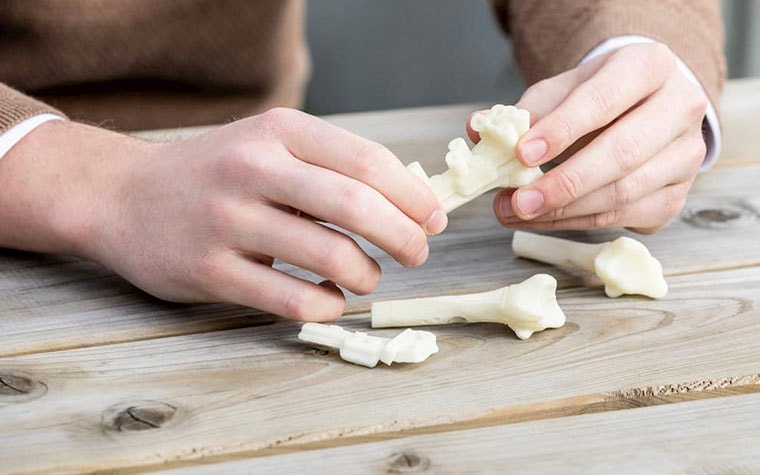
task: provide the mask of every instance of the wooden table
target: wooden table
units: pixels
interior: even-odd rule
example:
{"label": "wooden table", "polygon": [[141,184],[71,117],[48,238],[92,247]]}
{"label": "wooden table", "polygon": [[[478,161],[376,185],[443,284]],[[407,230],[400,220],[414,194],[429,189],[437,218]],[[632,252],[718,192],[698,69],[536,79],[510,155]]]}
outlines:
{"label": "wooden table", "polygon": [[[0,472],[9,473],[185,471],[191,473],[410,473],[415,472],[760,473],[760,153],[756,152],[760,120],[760,82],[732,82],[725,98],[725,153],[718,166],[698,179],[684,212],[671,226],[654,236],[638,236],[663,263],[671,291],[661,302],[632,296],[609,300],[590,276],[515,258],[510,249],[511,234],[492,218],[489,195],[453,213],[447,233],[432,239],[429,263],[416,270],[403,269],[371,246],[365,246],[384,268],[383,281],[374,296],[351,299],[342,324],[351,329],[369,329],[368,306],[370,300],[484,290],[516,282],[538,272],[549,272],[559,280],[558,299],[568,318],[566,326],[520,341],[500,324],[457,325],[435,328],[441,351],[423,364],[368,369],[342,362],[334,353],[315,349],[295,339],[300,324],[232,305],[178,305],[152,299],[97,265],[69,258],[5,251],[0,254]],[[421,160],[428,171],[440,171],[447,141],[460,134],[471,105],[329,117],[335,123],[386,144],[405,161]],[[617,229],[563,234],[575,239],[596,242],[627,233]],[[198,130],[149,134],[164,139]]]}

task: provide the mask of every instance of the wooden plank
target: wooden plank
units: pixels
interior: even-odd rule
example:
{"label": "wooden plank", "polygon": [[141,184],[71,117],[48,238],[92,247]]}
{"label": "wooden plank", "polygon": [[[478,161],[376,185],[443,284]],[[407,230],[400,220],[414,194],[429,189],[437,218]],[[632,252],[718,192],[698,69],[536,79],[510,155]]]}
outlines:
{"label": "wooden plank", "polygon": [[179,472],[194,475],[249,473],[300,473],[308,467],[309,473],[470,473],[601,474],[680,473],[698,474],[757,473],[760,469],[760,419],[754,416],[760,413],[760,393],[672,405],[629,410],[446,433],[284,455],[197,466],[158,472],[167,475]]}
{"label": "wooden plank", "polygon": [[[212,457],[250,456],[310,444],[330,445],[345,437],[368,437],[439,425],[447,430],[477,418],[528,420],[582,412],[590,408],[616,408],[629,399],[641,404],[641,395],[684,394],[689,398],[698,397],[700,389],[757,383],[760,357],[760,273],[756,267],[722,272],[687,275],[671,278],[671,294],[661,302],[640,298],[607,299],[598,288],[560,291],[559,300],[568,316],[567,326],[520,342],[503,325],[459,325],[434,328],[442,351],[423,364],[368,369],[341,362],[334,354],[315,352],[295,339],[299,324],[281,321],[259,328],[191,335],[0,359],[0,371],[11,386],[24,389],[0,398],[0,452],[4,470],[15,472],[70,472],[155,467],[165,463]],[[349,327],[367,329],[366,314],[345,319]]]}
{"label": "wooden plank", "polygon": [[[0,253],[0,355],[10,355],[127,341],[264,324],[272,319],[257,311],[228,305],[182,306],[160,302],[147,296],[98,266],[66,258],[48,257],[5,251]],[[362,244],[382,265],[385,275],[376,293],[363,297],[349,296],[348,313],[366,310],[371,300],[481,290],[521,280],[538,271],[550,271],[558,277],[561,287],[580,285],[585,277],[514,259],[509,248],[511,232],[500,227],[491,214],[491,195],[453,213],[450,228],[445,234],[431,239],[431,254],[428,264],[417,270],[405,270],[372,246]],[[760,241],[754,238],[759,229],[760,200],[755,185],[760,179],[760,168],[754,165],[734,170],[717,169],[699,178],[684,215],[690,222],[679,221],[656,236],[642,238],[662,261],[669,275],[757,264],[760,258]],[[453,136],[461,134],[461,123],[477,104],[450,107],[418,109],[330,117],[331,121],[388,144],[404,161],[421,160],[431,173],[441,171],[447,142]],[[737,110],[741,102],[730,98],[750,96],[760,88],[757,84],[734,83],[728,90],[726,112],[746,119],[747,111]],[[589,233],[566,233],[567,237],[592,241],[606,240],[620,235],[619,229]],[[314,276],[279,262],[277,267],[307,278]]]}
{"label": "wooden plank", "polygon": [[[274,319],[254,310],[228,305],[175,305],[151,298],[97,265],[72,259],[6,251],[0,254],[0,356],[46,351],[266,324]],[[510,249],[511,231],[501,227],[493,217],[488,196],[483,196],[475,203],[452,213],[450,227],[443,235],[431,238],[431,251],[428,263],[417,269],[405,269],[374,247],[362,242],[363,247],[382,265],[384,276],[376,292],[364,297],[349,295],[348,313],[365,312],[372,300],[485,290],[522,280],[538,272],[548,272],[558,278],[561,289],[593,282],[587,274],[567,271],[515,258]],[[760,264],[760,197],[756,183],[760,182],[760,165],[719,168],[699,178],[682,218],[660,233],[650,236],[634,236],[645,242],[661,261],[667,274],[672,275]],[[612,239],[625,233],[617,229],[589,232],[561,233],[567,238],[597,242]],[[306,278],[311,276],[282,262],[276,267]]]}

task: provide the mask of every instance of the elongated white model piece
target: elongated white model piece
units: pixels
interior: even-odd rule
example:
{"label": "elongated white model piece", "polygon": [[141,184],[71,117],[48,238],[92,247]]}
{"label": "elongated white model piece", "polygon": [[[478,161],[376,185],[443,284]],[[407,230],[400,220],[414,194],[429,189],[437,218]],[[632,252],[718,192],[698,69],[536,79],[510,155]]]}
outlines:
{"label": "elongated white model piece", "polygon": [[470,150],[463,138],[456,138],[448,144],[448,152],[444,158],[449,168],[446,172],[429,178],[419,162],[412,162],[407,168],[422,178],[433,190],[443,205],[446,213],[451,211],[494,188],[501,187],[519,187],[529,184],[543,174],[539,167],[527,168],[516,159],[515,149],[519,138],[530,128],[529,112],[510,106],[496,104],[486,113],[473,116],[470,126],[479,133],[481,140]]}
{"label": "elongated white model piece", "polygon": [[394,338],[388,338],[372,336],[362,332],[354,332],[345,330],[339,326],[316,323],[307,323],[302,326],[298,338],[305,341],[340,350],[340,357],[346,361],[369,367],[375,367],[380,360],[388,366],[394,362],[401,363],[420,363],[438,351],[435,334],[429,332],[407,329]]}
{"label": "elongated white model piece", "polygon": [[566,318],[556,300],[556,279],[546,274],[538,274],[522,282],[491,291],[475,294],[431,297],[373,303],[371,310],[372,327],[385,327],[431,325],[437,325],[461,322],[484,322],[501,323],[510,327],[520,339],[527,339],[536,331],[564,326]]}
{"label": "elongated white model piece", "polygon": [[630,237],[621,237],[611,242],[596,244],[580,243],[559,238],[518,231],[514,232],[512,244],[514,253],[518,256],[558,266],[571,266],[595,273],[605,283],[605,291],[608,296],[614,298],[626,294],[636,294],[643,295],[656,299],[664,297],[668,290],[660,262],[652,256],[644,244]]}

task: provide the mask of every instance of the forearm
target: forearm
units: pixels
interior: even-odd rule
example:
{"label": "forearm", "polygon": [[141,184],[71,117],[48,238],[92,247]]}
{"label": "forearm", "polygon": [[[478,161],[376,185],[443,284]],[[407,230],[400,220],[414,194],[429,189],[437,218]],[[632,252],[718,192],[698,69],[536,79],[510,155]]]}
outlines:
{"label": "forearm", "polygon": [[[131,163],[149,145],[136,139],[112,132],[68,121],[55,121],[43,124],[30,133],[8,151],[0,161],[0,246],[37,252],[75,255],[93,258],[94,244],[100,231],[99,216],[103,216],[104,210],[99,209],[108,198],[120,192],[118,183],[122,183],[117,174],[126,172]],[[110,162],[107,167],[101,166],[105,161]]]}

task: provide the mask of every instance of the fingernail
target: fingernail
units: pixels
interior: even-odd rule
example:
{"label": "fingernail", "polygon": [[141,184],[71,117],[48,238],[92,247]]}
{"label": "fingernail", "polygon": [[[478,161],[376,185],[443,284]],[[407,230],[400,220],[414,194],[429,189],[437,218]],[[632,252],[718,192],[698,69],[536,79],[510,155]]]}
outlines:
{"label": "fingernail", "polygon": [[544,202],[542,194],[534,189],[517,190],[516,204],[517,210],[525,217],[530,217],[538,211],[542,206]]}
{"label": "fingernail", "polygon": [[510,218],[515,216],[514,210],[512,209],[511,200],[511,196],[503,195],[499,197],[499,203],[498,205],[499,213],[502,218]]}
{"label": "fingernail", "polygon": [[528,165],[535,165],[539,163],[542,158],[547,154],[548,146],[546,140],[540,138],[531,140],[524,144],[520,145],[520,149],[522,157]]}
{"label": "fingernail", "polygon": [[441,210],[435,210],[430,216],[424,224],[423,227],[428,234],[433,235],[441,233],[447,226],[448,222],[447,215]]}
{"label": "fingernail", "polygon": [[427,258],[429,253],[429,247],[425,246],[415,259],[414,262],[413,267],[415,267],[423,264]]}

